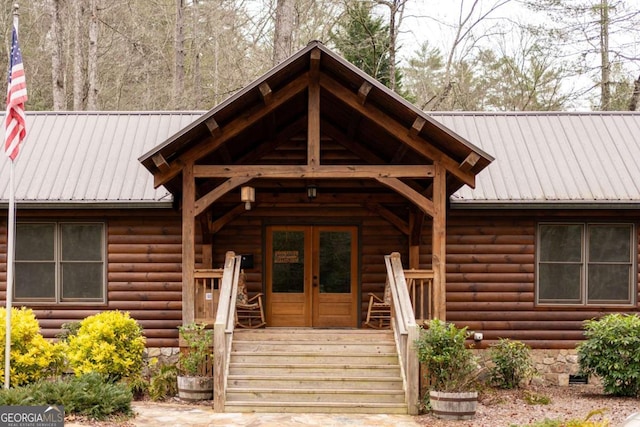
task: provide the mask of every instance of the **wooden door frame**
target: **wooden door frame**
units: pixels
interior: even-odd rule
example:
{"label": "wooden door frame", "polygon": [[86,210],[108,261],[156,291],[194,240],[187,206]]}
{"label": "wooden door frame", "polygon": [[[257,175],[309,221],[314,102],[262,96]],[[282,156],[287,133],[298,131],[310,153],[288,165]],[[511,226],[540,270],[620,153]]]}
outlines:
{"label": "wooden door frame", "polygon": [[306,315],[305,324],[313,328],[315,315],[313,306],[315,294],[318,293],[313,286],[314,275],[317,276],[319,266],[314,262],[319,256],[317,244],[319,244],[319,230],[332,229],[336,230],[345,229],[350,230],[355,241],[352,245],[351,267],[352,287],[350,294],[354,297],[352,302],[353,318],[353,327],[358,328],[361,322],[361,279],[360,275],[361,251],[361,224],[347,223],[312,223],[284,224],[276,222],[264,225],[264,243],[263,278],[265,297],[265,306],[268,326],[272,315],[271,301],[273,294],[270,284],[272,269],[271,262],[273,255],[273,248],[272,231],[279,230],[304,231],[305,241],[304,248],[305,252],[304,267],[305,271],[304,284],[305,304],[305,311]]}

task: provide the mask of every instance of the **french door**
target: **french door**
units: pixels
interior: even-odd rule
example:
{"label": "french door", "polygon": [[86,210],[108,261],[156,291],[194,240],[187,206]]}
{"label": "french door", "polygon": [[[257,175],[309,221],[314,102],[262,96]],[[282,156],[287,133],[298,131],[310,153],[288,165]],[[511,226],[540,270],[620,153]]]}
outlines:
{"label": "french door", "polygon": [[276,327],[357,327],[358,279],[358,261],[357,226],[269,226],[266,235],[266,312],[268,325]]}

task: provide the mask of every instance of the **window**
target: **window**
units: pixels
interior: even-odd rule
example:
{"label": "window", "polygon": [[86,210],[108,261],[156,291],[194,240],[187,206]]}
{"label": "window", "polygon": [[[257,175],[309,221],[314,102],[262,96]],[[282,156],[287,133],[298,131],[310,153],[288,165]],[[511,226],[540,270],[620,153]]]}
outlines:
{"label": "window", "polygon": [[633,304],[636,287],[634,259],[635,255],[634,225],[628,224],[616,224],[572,223],[570,224],[540,224],[538,230],[537,276],[537,302],[541,304],[567,304],[574,305]]}
{"label": "window", "polygon": [[50,223],[18,223],[16,228],[15,267],[14,294],[16,301],[43,302],[104,302],[105,290],[105,258],[104,223],[74,223],[66,222]]}

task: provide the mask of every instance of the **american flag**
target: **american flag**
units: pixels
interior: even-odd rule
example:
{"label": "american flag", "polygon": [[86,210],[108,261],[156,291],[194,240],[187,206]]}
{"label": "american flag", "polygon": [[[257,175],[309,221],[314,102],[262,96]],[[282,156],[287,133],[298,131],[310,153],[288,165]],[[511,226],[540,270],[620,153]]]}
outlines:
{"label": "american flag", "polygon": [[18,44],[18,40],[16,28],[14,26],[12,34],[12,40],[9,69],[6,112],[5,121],[5,153],[13,162],[18,155],[20,146],[26,135],[25,118],[25,110],[24,105],[27,100],[27,90],[21,52]]}

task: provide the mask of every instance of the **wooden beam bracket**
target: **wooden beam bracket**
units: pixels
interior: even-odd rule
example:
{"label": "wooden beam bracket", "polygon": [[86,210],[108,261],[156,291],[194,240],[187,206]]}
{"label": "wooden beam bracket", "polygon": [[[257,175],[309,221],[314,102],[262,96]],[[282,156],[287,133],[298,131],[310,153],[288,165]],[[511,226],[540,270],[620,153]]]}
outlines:
{"label": "wooden beam bracket", "polygon": [[358,98],[360,105],[364,105],[366,102],[368,95],[371,90],[373,86],[368,81],[364,81],[360,87],[358,91]]}

